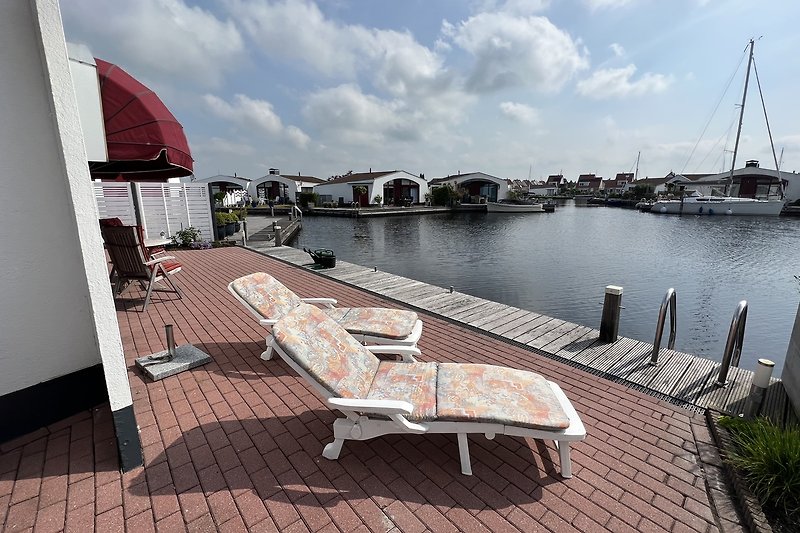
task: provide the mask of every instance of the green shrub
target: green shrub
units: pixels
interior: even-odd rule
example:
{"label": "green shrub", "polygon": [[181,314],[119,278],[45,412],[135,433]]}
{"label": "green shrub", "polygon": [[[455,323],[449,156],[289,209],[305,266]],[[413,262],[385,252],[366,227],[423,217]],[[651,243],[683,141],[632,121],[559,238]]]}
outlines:
{"label": "green shrub", "polygon": [[200,240],[200,231],[196,228],[190,226],[177,232],[172,238],[174,243],[183,247],[188,247]]}
{"label": "green shrub", "polygon": [[217,212],[215,214],[215,221],[217,225],[225,225],[227,222],[227,213]]}
{"label": "green shrub", "polygon": [[432,204],[442,206],[450,205],[453,200],[457,198],[457,194],[450,184],[444,184],[444,185],[436,188],[431,191]]}
{"label": "green shrub", "polygon": [[319,194],[312,192],[301,192],[298,197],[298,202],[301,207],[306,207],[309,205],[316,206],[319,201]]}
{"label": "green shrub", "polygon": [[723,417],[719,423],[731,432],[734,449],[726,459],[741,471],[751,490],[765,507],[771,508],[785,516],[789,523],[800,519],[800,427],[780,428],[765,418],[750,420],[727,417]]}

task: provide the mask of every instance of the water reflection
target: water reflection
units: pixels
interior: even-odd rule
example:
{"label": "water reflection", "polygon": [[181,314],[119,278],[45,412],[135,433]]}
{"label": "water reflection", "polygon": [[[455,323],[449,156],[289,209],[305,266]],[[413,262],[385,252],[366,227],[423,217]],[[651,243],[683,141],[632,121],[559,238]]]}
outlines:
{"label": "water reflection", "polygon": [[749,309],[742,361],[744,368],[753,368],[758,357],[774,359],[780,372],[800,296],[795,267],[800,259],[800,237],[795,219],[735,217],[726,218],[662,216],[612,208],[580,208],[568,203],[553,214],[453,214],[365,219],[307,217],[294,247],[333,247],[339,259],[379,269],[445,287],[452,285],[460,291],[592,327],[599,327],[604,286],[612,284],[625,287],[620,334],[652,343],[659,305],[668,287],[675,287],[678,299],[677,349],[719,360],[733,313],[739,300],[749,300]]}

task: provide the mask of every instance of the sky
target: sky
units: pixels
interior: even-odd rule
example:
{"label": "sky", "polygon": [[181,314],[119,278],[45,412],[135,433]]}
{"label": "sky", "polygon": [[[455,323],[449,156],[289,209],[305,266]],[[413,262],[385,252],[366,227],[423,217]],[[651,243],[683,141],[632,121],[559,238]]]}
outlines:
{"label": "sky", "polygon": [[[756,39],[755,60],[781,170],[800,170],[800,30],[800,2],[736,0],[319,0],[61,0],[66,40],[87,45],[96,57],[115,63],[156,92],[183,126],[192,151],[197,178],[230,173],[257,179],[277,167],[282,174],[301,174],[324,178],[349,172],[403,170],[430,178],[477,171],[509,179],[541,179],[559,172],[572,181],[585,172],[611,178],[618,172],[635,172],[638,157],[638,176],[665,176],[669,171],[716,173],[730,166],[747,61],[745,51],[750,38]],[[775,168],[757,88],[751,77],[737,164],[755,158],[765,167]]]}

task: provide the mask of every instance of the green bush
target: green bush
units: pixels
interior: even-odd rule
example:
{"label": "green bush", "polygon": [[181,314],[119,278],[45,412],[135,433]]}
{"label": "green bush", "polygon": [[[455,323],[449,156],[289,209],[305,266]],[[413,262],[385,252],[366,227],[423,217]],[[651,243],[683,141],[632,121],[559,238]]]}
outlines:
{"label": "green bush", "polygon": [[742,473],[752,491],[765,507],[770,508],[783,515],[790,524],[800,519],[800,427],[780,428],[765,418],[750,420],[727,417],[722,417],[719,424],[730,431],[734,448],[726,459]]}
{"label": "green bush", "polygon": [[301,192],[298,197],[298,202],[301,207],[306,207],[309,205],[316,206],[319,200],[319,194],[312,192]]}
{"label": "green bush", "polygon": [[174,243],[183,247],[187,247],[200,240],[200,231],[196,228],[190,226],[177,232],[172,238],[173,242]]}
{"label": "green bush", "polygon": [[457,194],[450,184],[446,184],[432,190],[431,193],[432,204],[442,206],[450,205],[453,200],[457,198]]}

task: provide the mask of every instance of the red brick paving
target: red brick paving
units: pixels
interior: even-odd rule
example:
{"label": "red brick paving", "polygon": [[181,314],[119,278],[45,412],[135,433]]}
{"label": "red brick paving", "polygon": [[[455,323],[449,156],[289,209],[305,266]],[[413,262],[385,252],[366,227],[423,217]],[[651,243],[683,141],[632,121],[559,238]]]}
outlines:
{"label": "red brick paving", "polygon": [[[486,531],[717,531],[693,434],[705,441],[707,434],[702,416],[426,314],[421,346],[424,360],[492,363],[533,370],[560,384],[581,415],[589,433],[586,441],[573,445],[573,479],[563,481],[557,473],[558,455],[552,443],[500,436],[491,441],[473,435],[470,439],[474,476],[461,476],[455,436],[388,436],[365,442],[347,442],[339,461],[326,461],[320,455],[336,416],[282,360],[260,361],[264,330],[227,292],[228,281],[254,271],[268,271],[302,296],[332,295],[348,306],[397,306],[376,296],[246,250],[238,248],[175,253],[185,266],[179,278],[185,297],[177,301],[172,294],[156,294],[146,313],[138,313],[141,302],[118,302],[118,315],[146,466],[121,475],[118,471],[110,409],[104,405],[0,446],[0,525],[3,531],[225,531]],[[157,382],[148,382],[132,369],[134,358],[164,349],[163,324],[173,323],[177,344],[191,343],[212,355],[213,363]]]}

